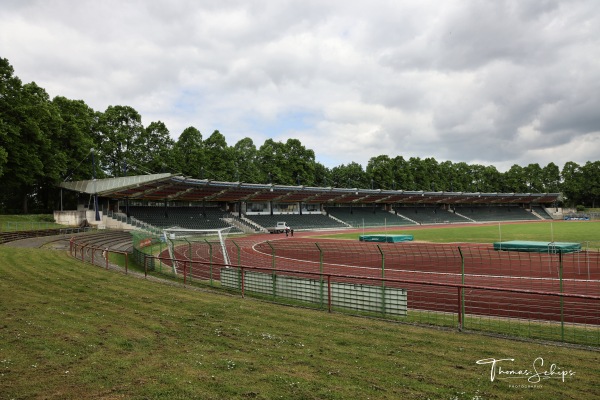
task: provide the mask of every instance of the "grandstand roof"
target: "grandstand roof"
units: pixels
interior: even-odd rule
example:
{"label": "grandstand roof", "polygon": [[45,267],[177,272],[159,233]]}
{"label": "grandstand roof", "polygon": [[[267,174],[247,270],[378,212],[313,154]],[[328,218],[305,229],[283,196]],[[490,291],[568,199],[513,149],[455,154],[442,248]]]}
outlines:
{"label": "grandstand roof", "polygon": [[61,183],[60,187],[82,193],[93,194],[114,199],[128,199],[154,201],[177,201],[192,202],[203,201],[226,202],[257,202],[272,201],[282,203],[302,202],[307,203],[368,204],[374,203],[391,204],[399,203],[420,204],[432,204],[465,203],[470,204],[547,203],[556,201],[560,193],[479,193],[415,191],[372,189],[293,186],[266,184],[257,184],[238,182],[225,182],[202,179],[195,179],[168,174],[145,175]]}

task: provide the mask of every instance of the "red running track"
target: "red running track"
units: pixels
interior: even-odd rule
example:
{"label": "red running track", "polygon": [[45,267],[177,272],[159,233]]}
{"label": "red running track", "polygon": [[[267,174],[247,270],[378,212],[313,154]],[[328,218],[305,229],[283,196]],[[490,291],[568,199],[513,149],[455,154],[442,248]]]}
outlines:
{"label": "red running track", "polygon": [[[409,291],[409,308],[457,313],[458,293],[457,287],[444,287],[435,284],[463,284],[474,288],[466,287],[464,291],[464,311],[468,314],[555,321],[561,319],[561,298],[549,293],[565,293],[583,296],[600,296],[600,254],[593,252],[562,255],[562,281],[558,255],[494,251],[492,245],[470,244],[397,243],[393,244],[310,238],[310,234],[297,234],[294,238],[281,235],[257,235],[231,240],[227,244],[231,264],[251,267],[272,268],[274,261],[276,269],[349,276],[343,282],[378,284],[371,281],[361,281],[360,277],[369,278],[381,278],[410,281],[411,283],[386,282],[386,286],[403,288]],[[565,322],[600,325],[600,302],[596,299],[562,297],[563,318]],[[194,261],[210,261],[205,246],[198,245],[192,249]],[[206,278],[206,269],[194,267],[193,277]],[[223,263],[221,251],[213,251],[213,263]],[[515,293],[515,290],[543,292],[548,294]],[[212,278],[219,280],[218,268],[214,268]],[[187,249],[178,256],[187,259]]]}

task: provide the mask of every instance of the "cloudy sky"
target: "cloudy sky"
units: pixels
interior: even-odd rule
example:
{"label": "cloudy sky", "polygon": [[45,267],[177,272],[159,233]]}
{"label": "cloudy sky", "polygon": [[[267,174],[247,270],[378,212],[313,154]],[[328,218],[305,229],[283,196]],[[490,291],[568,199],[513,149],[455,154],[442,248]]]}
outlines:
{"label": "cloudy sky", "polygon": [[7,58],[23,82],[34,81],[53,95],[83,100],[94,109],[102,112],[110,105],[130,105],[142,115],[144,125],[160,120],[166,124],[175,140],[188,125],[199,129],[205,138],[218,128],[230,145],[247,136],[259,147],[268,137],[280,142],[294,137],[316,153],[316,160],[330,167],[355,161],[365,166],[370,158],[381,154],[493,165],[503,172],[515,163],[521,165],[595,161],[600,159],[600,0],[437,1],[237,0],[0,0],[0,57]]}

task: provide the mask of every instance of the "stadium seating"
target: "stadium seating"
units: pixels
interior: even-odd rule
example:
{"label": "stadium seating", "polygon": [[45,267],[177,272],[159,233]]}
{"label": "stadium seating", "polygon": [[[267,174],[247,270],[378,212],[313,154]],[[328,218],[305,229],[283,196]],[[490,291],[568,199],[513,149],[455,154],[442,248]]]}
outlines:
{"label": "stadium seating", "polygon": [[402,216],[410,219],[420,224],[458,223],[470,222],[469,220],[459,215],[436,206],[403,206],[395,208],[395,211]]}
{"label": "stadium seating", "polygon": [[[153,226],[161,228],[178,227],[188,229],[217,229],[231,227],[232,226],[223,219],[228,218],[233,218],[232,214],[213,207],[167,207],[169,208],[159,207],[130,206],[129,211],[130,215]],[[236,232],[242,232],[236,227],[232,227],[231,233]]]}
{"label": "stadium seating", "polygon": [[399,216],[379,208],[367,207],[344,207],[327,207],[326,210],[329,214],[338,219],[343,221],[349,225],[355,227],[367,226],[369,227],[390,225],[391,226],[414,225],[414,223]]}
{"label": "stadium seating", "polygon": [[548,213],[544,207],[540,206],[532,206],[532,210],[542,218],[546,220],[551,220],[552,218],[552,216]]}
{"label": "stadium seating", "polygon": [[277,214],[273,215],[247,215],[244,217],[265,228],[275,226],[277,222],[285,222],[292,228],[296,230],[325,229],[342,228],[347,228],[348,226],[334,219],[322,214],[305,214],[301,215],[297,214]]}
{"label": "stadium seating", "polygon": [[507,206],[485,205],[457,205],[455,209],[457,213],[478,222],[507,221],[516,221],[533,220],[540,219],[532,213],[518,206]]}

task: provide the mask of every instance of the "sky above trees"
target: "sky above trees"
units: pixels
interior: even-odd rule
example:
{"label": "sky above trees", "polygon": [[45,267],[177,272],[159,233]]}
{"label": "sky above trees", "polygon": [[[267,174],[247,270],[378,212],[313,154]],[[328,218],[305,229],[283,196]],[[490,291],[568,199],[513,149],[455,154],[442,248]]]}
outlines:
{"label": "sky above trees", "polygon": [[270,138],[279,143],[295,138],[314,152],[316,160],[328,167],[355,162],[364,165],[378,155],[417,157],[495,166],[502,172],[519,165],[556,163],[561,169],[569,160],[581,164],[600,159],[600,1],[576,1],[329,1],[105,1],[3,1],[0,17],[0,48],[24,83],[34,81],[52,96],[80,99],[97,111],[119,104],[132,107],[144,118],[143,125],[160,120],[175,142],[185,129],[193,125],[204,132],[220,131],[232,145],[249,136],[258,144]]}

